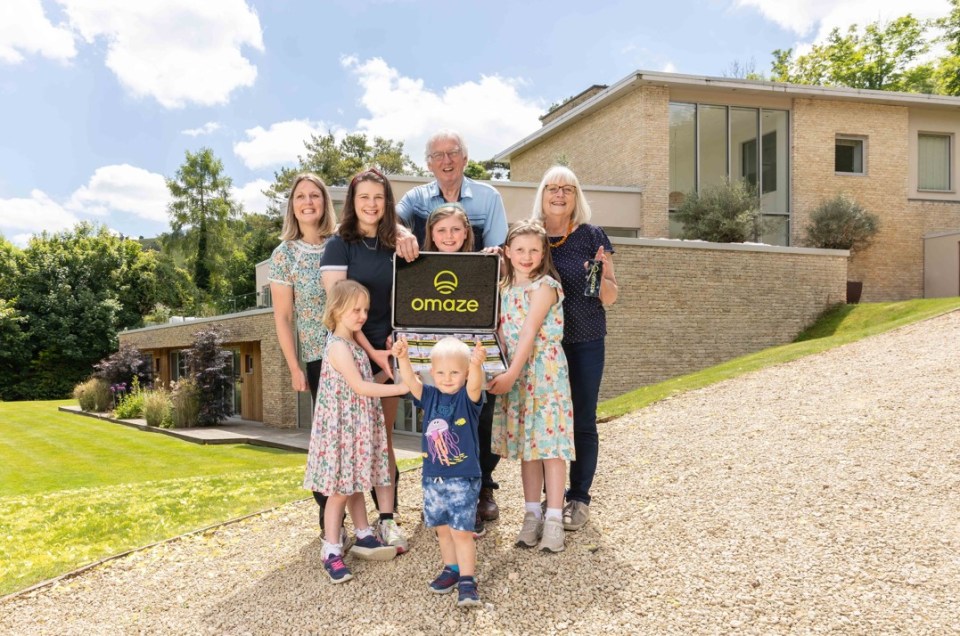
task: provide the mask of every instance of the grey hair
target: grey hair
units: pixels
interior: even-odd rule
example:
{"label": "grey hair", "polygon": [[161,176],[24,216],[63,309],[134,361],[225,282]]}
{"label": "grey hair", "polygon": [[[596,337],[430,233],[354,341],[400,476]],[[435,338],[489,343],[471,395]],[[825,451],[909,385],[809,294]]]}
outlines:
{"label": "grey hair", "polygon": [[540,183],[534,199],[533,208],[529,218],[543,222],[543,202],[544,190],[547,184],[572,185],[576,187],[576,202],[571,221],[576,225],[588,223],[592,217],[592,211],[583,191],[578,178],[572,170],[565,166],[556,165],[546,171]]}
{"label": "grey hair", "polygon": [[456,131],[449,129],[444,129],[435,133],[428,138],[425,148],[425,159],[429,159],[433,144],[441,140],[453,140],[458,144],[465,158],[468,158],[468,151],[467,146],[461,135]]}

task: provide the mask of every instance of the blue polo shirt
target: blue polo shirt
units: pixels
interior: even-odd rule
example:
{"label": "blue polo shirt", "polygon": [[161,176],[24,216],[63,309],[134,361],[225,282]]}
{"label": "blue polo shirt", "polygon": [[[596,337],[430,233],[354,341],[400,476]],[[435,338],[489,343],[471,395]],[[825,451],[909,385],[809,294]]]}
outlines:
{"label": "blue polo shirt", "polygon": [[[508,227],[505,210],[500,193],[490,185],[478,182],[464,176],[461,187],[459,202],[464,208],[475,235],[475,247],[477,251],[485,247],[500,246],[505,242]],[[432,211],[446,202],[441,192],[437,180],[412,189],[406,193],[396,206],[396,213],[412,230],[420,245],[424,244],[427,219]]]}

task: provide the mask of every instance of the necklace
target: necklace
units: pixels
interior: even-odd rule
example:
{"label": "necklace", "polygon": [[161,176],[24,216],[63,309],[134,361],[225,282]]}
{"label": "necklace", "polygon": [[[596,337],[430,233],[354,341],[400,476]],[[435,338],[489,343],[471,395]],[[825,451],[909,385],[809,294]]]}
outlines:
{"label": "necklace", "polygon": [[548,237],[548,244],[550,248],[556,248],[562,246],[567,240],[574,227],[572,219],[566,231],[566,232],[558,242],[554,243],[550,242]]}
{"label": "necklace", "polygon": [[362,237],[361,240],[362,245],[371,251],[377,251],[379,244],[379,235],[376,236],[374,247],[370,247],[367,242],[367,237]]}

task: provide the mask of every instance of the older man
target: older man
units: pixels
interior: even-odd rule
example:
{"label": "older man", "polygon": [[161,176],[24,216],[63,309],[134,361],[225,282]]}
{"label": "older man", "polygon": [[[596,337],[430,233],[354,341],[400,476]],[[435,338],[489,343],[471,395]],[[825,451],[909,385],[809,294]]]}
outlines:
{"label": "older man", "polygon": [[426,159],[428,167],[435,177],[435,181],[414,188],[406,193],[397,205],[396,212],[413,231],[420,245],[424,243],[426,222],[430,212],[445,202],[460,202],[465,209],[476,238],[476,249],[499,246],[504,242],[507,232],[507,219],[501,196],[493,186],[472,180],[463,174],[468,161],[468,153],[466,145],[461,136],[454,131],[444,130],[432,135],[426,144]]}
{"label": "older man", "polygon": [[[499,247],[506,240],[507,228],[506,212],[499,192],[492,186],[472,180],[463,174],[468,161],[467,147],[461,136],[454,131],[443,130],[428,138],[426,146],[427,165],[435,177],[435,181],[416,187],[405,194],[396,207],[397,214],[413,231],[420,247],[424,244],[426,223],[431,212],[445,202],[459,202],[464,208],[476,238],[475,247],[478,251],[487,247]],[[492,475],[500,457],[490,451],[494,396],[488,395],[480,416],[479,428],[480,460],[482,475],[481,489],[477,512],[477,534],[484,534],[483,522],[498,519],[499,511],[493,496],[493,490],[499,487]],[[409,260],[409,250],[398,242],[398,251]]]}

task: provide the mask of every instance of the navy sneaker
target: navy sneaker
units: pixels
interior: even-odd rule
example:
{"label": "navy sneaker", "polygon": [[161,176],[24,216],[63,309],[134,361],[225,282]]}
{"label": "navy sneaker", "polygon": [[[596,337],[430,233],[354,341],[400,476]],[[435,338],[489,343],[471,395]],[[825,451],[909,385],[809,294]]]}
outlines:
{"label": "navy sneaker", "polygon": [[431,591],[437,593],[446,593],[450,592],[456,587],[460,579],[459,574],[448,567],[444,567],[440,574],[429,584]]}
{"label": "navy sneaker", "polygon": [[469,607],[480,606],[481,603],[474,577],[465,577],[459,578],[458,589],[458,600],[457,605],[461,607]]}
{"label": "navy sneaker", "polygon": [[354,544],[350,550],[350,553],[358,558],[366,560],[384,561],[393,559],[397,553],[396,547],[385,545],[375,534],[362,538],[357,538]]}
{"label": "navy sneaker", "polygon": [[338,554],[333,554],[323,561],[323,565],[332,583],[337,584],[351,580],[354,577],[343,561],[343,556]]}

